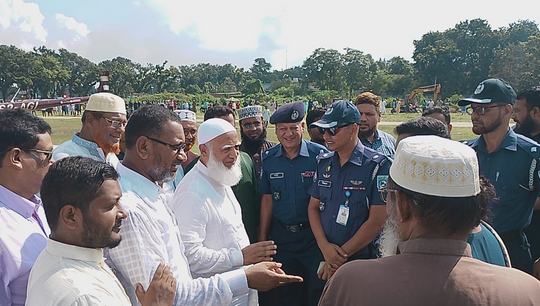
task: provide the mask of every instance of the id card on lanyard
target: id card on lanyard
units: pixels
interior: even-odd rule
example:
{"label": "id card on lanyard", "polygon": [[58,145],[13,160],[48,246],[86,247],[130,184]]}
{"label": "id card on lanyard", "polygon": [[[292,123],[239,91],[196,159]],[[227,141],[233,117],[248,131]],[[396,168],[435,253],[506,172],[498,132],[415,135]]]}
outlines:
{"label": "id card on lanyard", "polygon": [[349,215],[349,209],[350,209],[348,205],[349,203],[349,198],[351,194],[350,190],[346,190],[345,195],[346,195],[346,199],[344,204],[340,205],[337,218],[336,219],[336,223],[337,223],[343,226],[346,226],[348,221]]}

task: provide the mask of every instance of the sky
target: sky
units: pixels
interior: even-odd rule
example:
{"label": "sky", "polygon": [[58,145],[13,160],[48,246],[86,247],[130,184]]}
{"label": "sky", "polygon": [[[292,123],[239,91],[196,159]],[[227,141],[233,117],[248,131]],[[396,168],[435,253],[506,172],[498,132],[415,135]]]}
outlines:
{"label": "sky", "polygon": [[344,53],[344,48],[353,48],[372,55],[374,59],[398,56],[411,60],[414,49],[413,41],[421,39],[422,35],[431,31],[444,31],[463,21],[479,18],[487,20],[493,29],[508,25],[519,20],[531,20],[540,23],[540,0],[489,1],[457,0],[443,2],[419,0],[356,1],[348,0],[317,1],[309,0],[276,0],[270,1],[248,0],[95,0],[91,1],[73,0],[0,0],[0,44],[13,45],[26,50],[43,45],[53,49],[64,48],[97,63],[120,56],[142,64],[160,64],[167,60],[170,65],[189,65],[201,63],[229,64],[249,69],[256,58],[262,57],[272,64],[272,69],[280,70],[300,65],[317,48],[334,49]]}

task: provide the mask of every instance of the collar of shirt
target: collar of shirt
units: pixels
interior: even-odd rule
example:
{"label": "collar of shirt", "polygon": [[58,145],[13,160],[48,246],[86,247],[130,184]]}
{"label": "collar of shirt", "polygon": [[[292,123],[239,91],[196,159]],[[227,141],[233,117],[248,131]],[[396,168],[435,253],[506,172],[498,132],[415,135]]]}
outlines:
{"label": "collar of shirt", "polygon": [[38,209],[42,201],[35,195],[29,200],[15,193],[1,185],[0,186],[0,203],[2,203],[25,218],[30,218]]}
{"label": "collar of shirt", "polygon": [[[301,147],[299,152],[297,156],[308,157],[309,157],[309,152],[307,147],[307,143],[303,138],[301,142]],[[275,156],[278,157],[282,155],[286,156],[282,146],[281,143],[278,151]]]}
{"label": "collar of shirt", "polygon": [[437,254],[442,255],[450,255],[457,256],[472,257],[471,249],[469,245],[466,241],[451,239],[439,239],[419,238],[401,242],[398,246],[398,254],[411,253]]}
{"label": "collar of shirt", "polygon": [[[362,161],[364,153],[364,150],[365,146],[360,142],[362,141],[358,141],[357,145],[353,151],[353,152],[347,161],[358,166],[362,166]],[[333,162],[335,165],[339,165],[339,154],[334,154],[334,158]]]}
{"label": "collar of shirt", "polygon": [[[495,153],[501,149],[505,149],[511,151],[517,151],[517,136],[513,130],[514,129],[509,129],[509,131],[503,140],[496,149],[492,152],[490,153]],[[483,151],[486,151],[486,146],[485,141],[483,137],[483,135],[482,135],[472,142],[471,147],[475,148],[476,146],[479,150]]]}
{"label": "collar of shirt", "polygon": [[73,259],[76,260],[91,262],[99,263],[103,262],[103,250],[101,249],[78,247],[80,246],[71,245],[48,239],[47,244],[46,250],[51,254],[55,256]]}
{"label": "collar of shirt", "polygon": [[92,155],[96,156],[100,156],[103,158],[105,158],[103,151],[99,147],[97,143],[93,142],[83,139],[78,136],[80,134],[76,134],[72,136],[72,141],[79,146],[86,148]]}
{"label": "collar of shirt", "polygon": [[[160,187],[156,183],[151,181],[145,177],[138,173],[124,166],[120,163],[118,166],[117,170],[121,177],[125,178],[132,186],[136,186],[137,190],[136,194],[143,198],[147,197],[151,202],[156,202],[160,192]],[[162,186],[168,186],[166,183]],[[122,182],[122,180],[119,181]]]}

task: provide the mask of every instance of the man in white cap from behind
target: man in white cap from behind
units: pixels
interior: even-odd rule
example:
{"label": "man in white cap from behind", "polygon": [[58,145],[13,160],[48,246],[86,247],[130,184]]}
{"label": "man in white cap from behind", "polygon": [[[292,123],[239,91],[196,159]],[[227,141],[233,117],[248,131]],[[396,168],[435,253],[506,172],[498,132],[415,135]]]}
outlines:
{"label": "man in white cap from behind", "polygon": [[175,110],[174,112],[180,117],[181,123],[183,127],[185,139],[186,146],[185,151],[187,158],[187,160],[181,163],[182,168],[186,173],[186,168],[197,159],[198,155],[190,151],[195,145],[197,138],[197,128],[196,113],[186,109],[181,110]]}
{"label": "man in white cap from behind", "polygon": [[119,161],[116,155],[120,153],[120,140],[124,132],[127,121],[126,113],[125,102],[120,96],[104,92],[91,95],[81,119],[82,123],[81,131],[73,136],[71,140],[65,142],[56,148],[53,152],[53,159],[58,160],[68,156],[82,156],[109,163],[116,169]]}
{"label": "man in white cap from behind", "polygon": [[[213,118],[207,120],[200,125],[198,133],[199,145],[201,156],[197,163],[179,184],[170,205],[177,218],[182,240],[185,246],[185,253],[194,277],[210,277],[218,273],[226,272],[264,261],[271,261],[273,256],[276,252],[276,247],[273,241],[264,241],[250,245],[249,239],[243,224],[241,208],[231,188],[238,183],[242,175],[239,156],[239,142],[235,127],[225,120],[220,118]],[[234,303],[240,305],[257,305],[257,295],[254,290],[250,290],[249,294],[239,297]]]}
{"label": "man in white cap from behind", "polygon": [[390,169],[390,178],[385,189],[380,192],[386,202],[388,216],[382,239],[382,247],[393,251],[398,254],[378,259],[352,261],[339,268],[326,286],[319,305],[501,305],[540,305],[540,283],[531,276],[518,270],[485,263],[473,258],[467,240],[468,232],[476,226],[487,213],[488,202],[494,197],[495,191],[490,182],[480,175],[475,151],[466,145],[436,136],[413,136],[402,140],[398,145],[394,161]]}

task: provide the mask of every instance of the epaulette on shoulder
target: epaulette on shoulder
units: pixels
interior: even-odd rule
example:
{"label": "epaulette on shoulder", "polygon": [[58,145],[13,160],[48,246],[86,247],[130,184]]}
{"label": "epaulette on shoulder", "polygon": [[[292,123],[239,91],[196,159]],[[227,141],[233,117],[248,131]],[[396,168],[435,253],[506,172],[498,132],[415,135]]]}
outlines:
{"label": "epaulette on shoulder", "polygon": [[365,147],[364,150],[364,156],[369,159],[372,160],[377,163],[382,165],[382,164],[386,163],[386,161],[390,160],[388,157],[383,154],[372,149]]}
{"label": "epaulette on shoulder", "polygon": [[519,134],[515,134],[517,135],[517,145],[530,155],[532,157],[536,159],[540,159],[540,145],[531,139]]}
{"label": "epaulette on shoulder", "polygon": [[317,154],[328,152],[328,150],[324,147],[322,145],[309,141],[305,141],[308,143],[307,147],[309,152]]}
{"label": "epaulette on shoulder", "polygon": [[262,153],[262,160],[263,160],[271,156],[275,155],[278,151],[280,146],[278,145],[277,145],[270,148]]}
{"label": "epaulette on shoulder", "polygon": [[332,151],[330,152],[323,152],[318,155],[317,158],[318,161],[326,159],[328,159],[334,156],[334,152]]}

